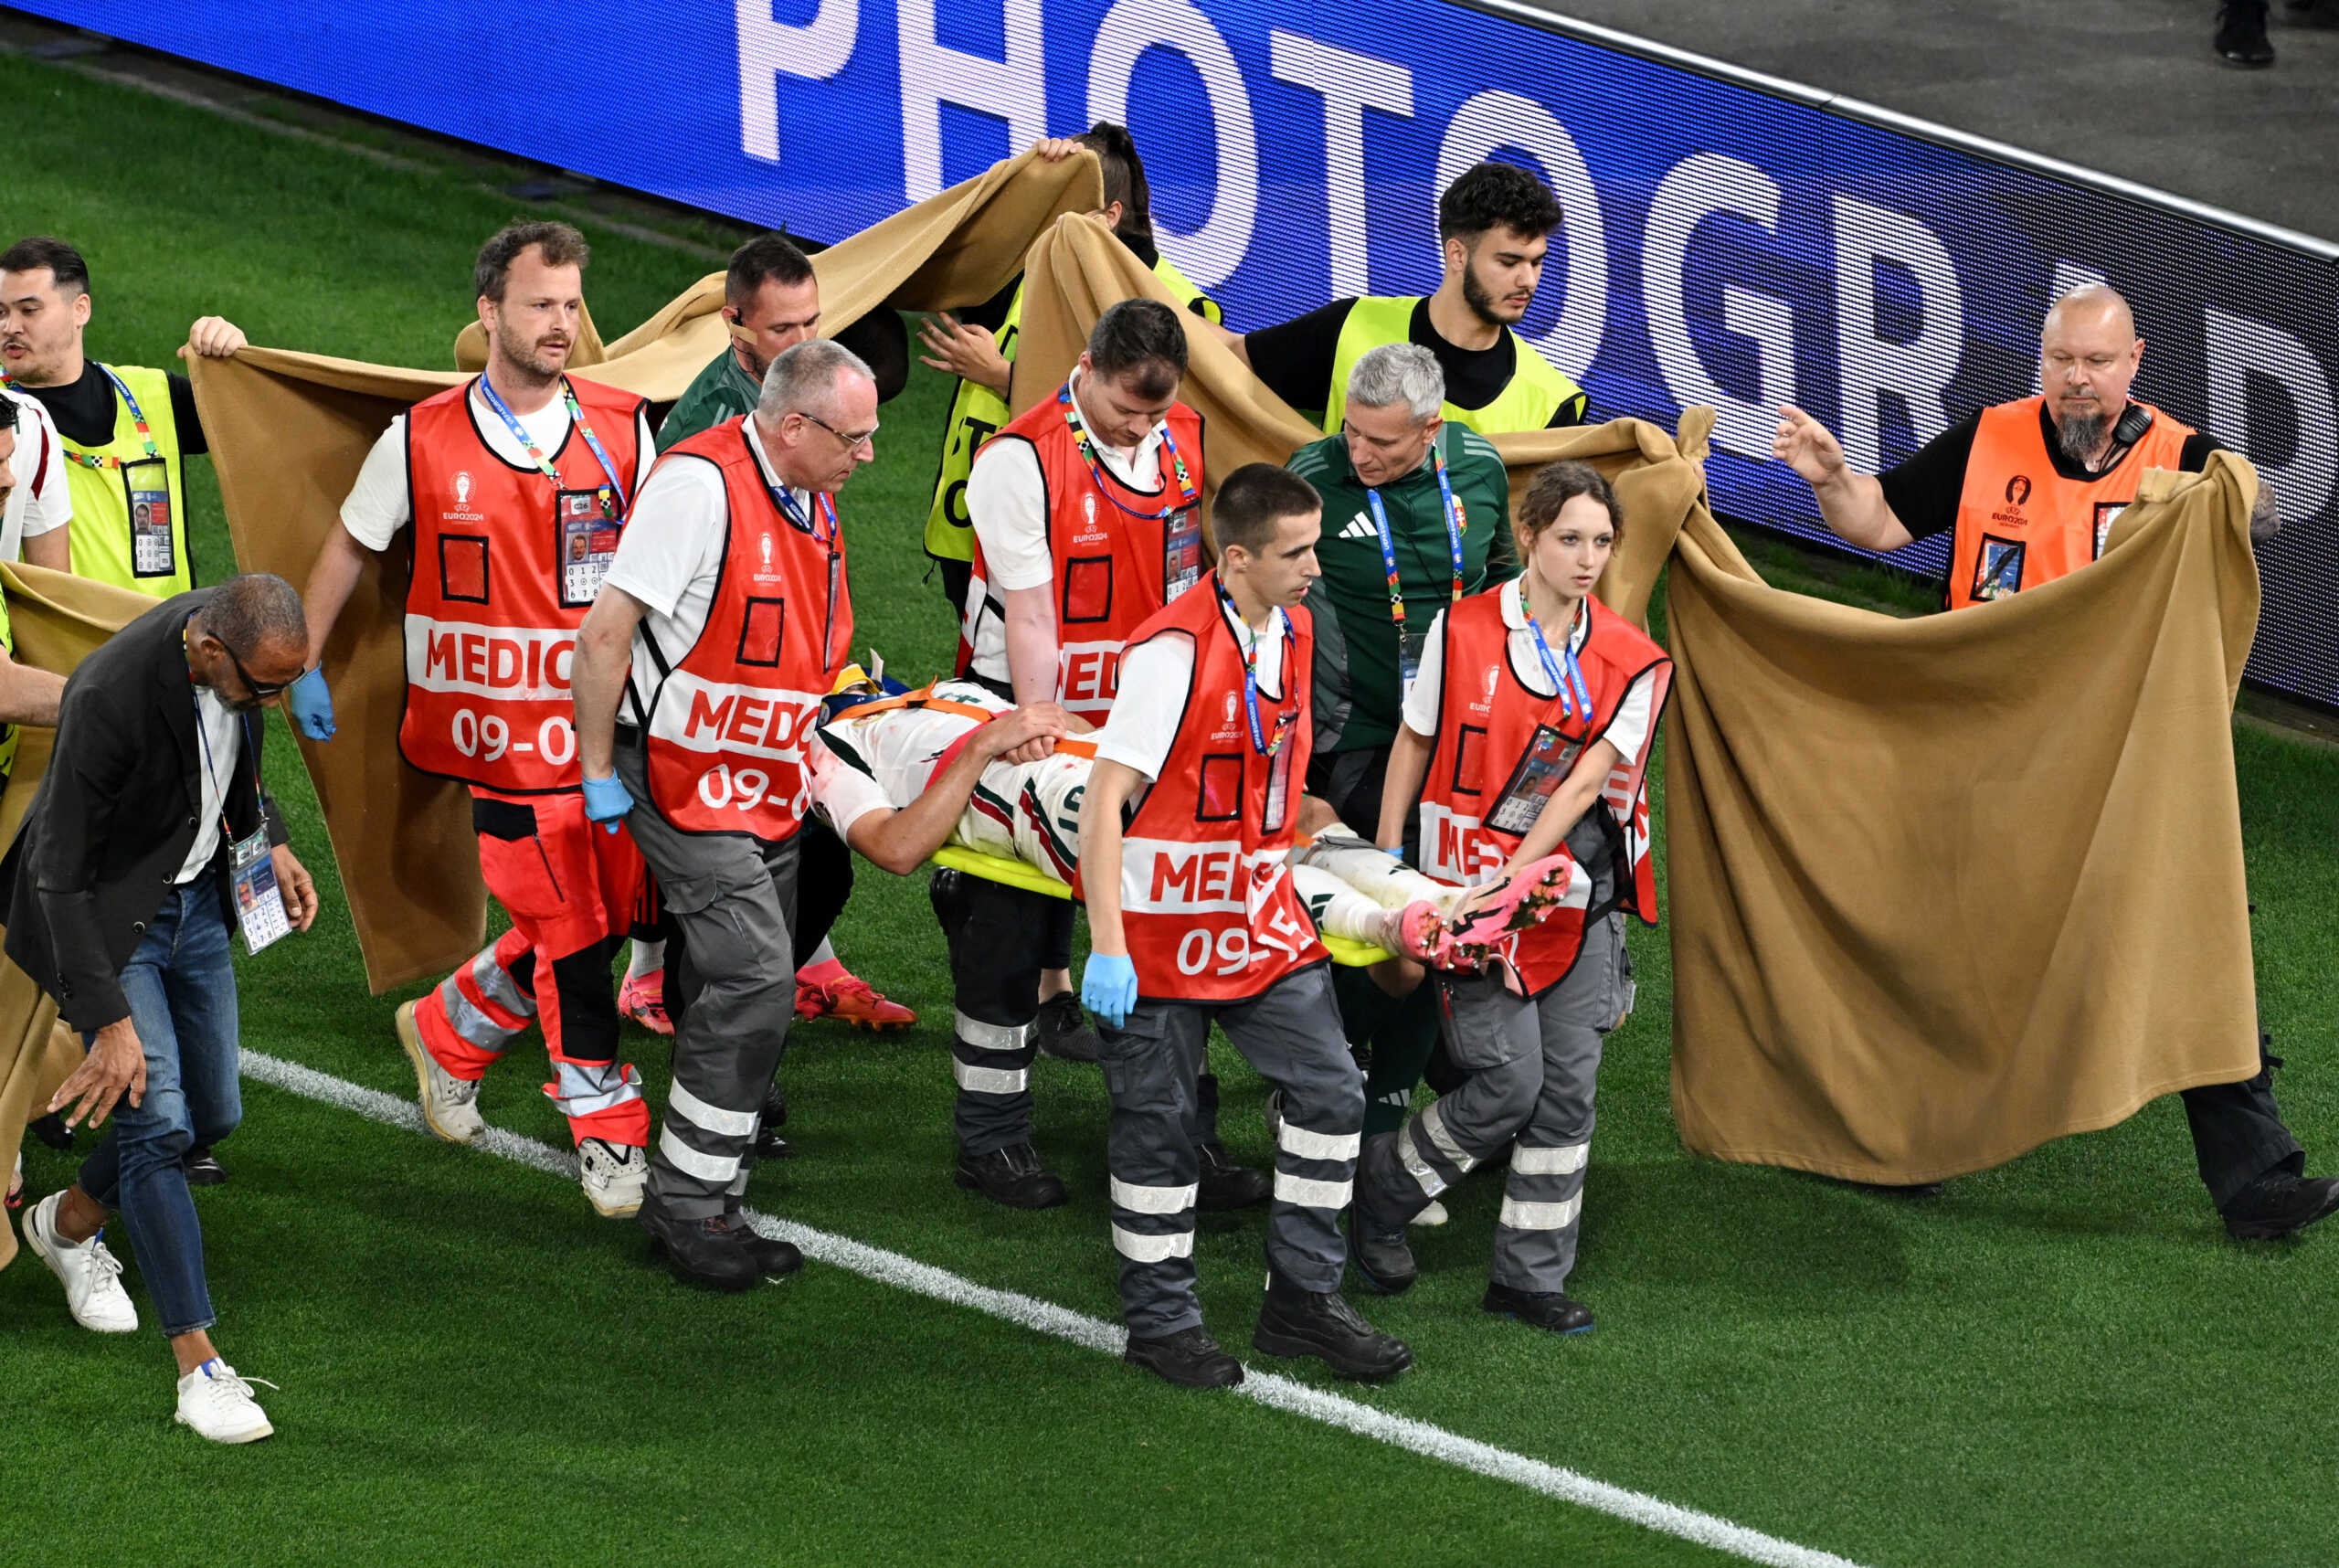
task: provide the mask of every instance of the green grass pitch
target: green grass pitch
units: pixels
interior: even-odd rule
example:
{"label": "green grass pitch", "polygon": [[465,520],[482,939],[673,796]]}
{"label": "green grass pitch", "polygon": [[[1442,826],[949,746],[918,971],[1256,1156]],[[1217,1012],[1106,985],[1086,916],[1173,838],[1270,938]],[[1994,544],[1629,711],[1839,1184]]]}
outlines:
{"label": "green grass pitch", "polygon": [[[681,1290],[648,1265],[635,1227],[596,1221],[571,1184],[259,1085],[224,1155],[233,1181],[200,1195],[224,1353],[273,1381],[274,1442],[223,1451],[172,1427],[164,1348],[79,1330],[37,1259],[0,1272],[0,1563],[22,1564],[413,1563],[1689,1563],[1717,1552],[1246,1401],[1175,1393],[1093,1351],[817,1263],[788,1287],[723,1298]],[[1554,1341],[1476,1311],[1498,1189],[1480,1180],[1449,1195],[1453,1224],[1418,1235],[1422,1285],[1367,1311],[1415,1346],[1417,1370],[1358,1401],[1856,1561],[1892,1565],[2319,1564],[2339,1559],[2330,1457],[2339,1437],[2327,1313],[2339,1280],[2339,1232],[2252,1250],[2222,1240],[2174,1101],[1913,1202],[1682,1153],[1666,1104],[1669,969],[1662,933],[1635,932],[1641,1012],[1610,1044],[1577,1291],[1600,1314],[1598,1332]],[[446,364],[476,244],[525,205],[486,189],[477,163],[418,154],[407,168],[20,58],[0,58],[11,126],[0,229],[74,237],[96,268],[96,353],[161,365],[196,314],[226,313],[260,342],[412,366]],[[756,1172],[757,1207],[1101,1319],[1112,1317],[1114,1259],[1105,1234],[1102,1088],[1093,1069],[1042,1063],[1040,1150],[1072,1184],[1074,1202],[1039,1216],[992,1209],[950,1184],[947,971],[920,884],[867,869],[836,938],[848,961],[927,1021],[888,1039],[804,1026],[785,1067],[803,1158]],[[2291,1064],[2278,1086],[2295,1128],[2328,1167],[2339,1119],[2330,1012],[2339,753],[2246,723],[2236,726],[2266,1022]],[[327,906],[316,931],[244,966],[244,1036],[250,1047],[402,1097],[413,1087],[389,1029],[393,998],[369,999],[309,790],[279,720],[270,771]],[[847,494],[862,639],[912,678],[942,668],[953,634],[915,545],[945,408],[942,384],[926,374],[884,411],[878,461]],[[591,218],[590,299],[605,331],[630,327],[708,263]],[[1245,1349],[1262,1270],[1259,1214],[1206,1220],[1198,1248],[1206,1312],[1223,1340]],[[534,1044],[525,1041],[482,1095],[492,1124],[564,1144]],[[1228,1073],[1224,1131],[1240,1156],[1269,1158],[1255,1076]],[[208,462],[189,465],[204,576],[229,568]],[[69,1180],[69,1161],[34,1145],[26,1159],[35,1195]],[[663,1103],[664,1046],[630,1029],[627,1046]]]}

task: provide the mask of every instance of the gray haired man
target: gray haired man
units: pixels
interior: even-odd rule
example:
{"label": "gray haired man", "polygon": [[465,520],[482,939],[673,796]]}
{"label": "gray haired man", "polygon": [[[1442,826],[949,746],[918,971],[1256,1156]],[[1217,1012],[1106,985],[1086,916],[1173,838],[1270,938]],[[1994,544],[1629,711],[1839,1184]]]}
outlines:
{"label": "gray haired man", "polygon": [[815,338],[773,359],[756,410],[684,440],[668,451],[643,487],[598,597],[579,630],[572,688],[587,816],[611,828],[624,819],[654,874],[682,948],[672,1088],[639,1217],[679,1279],[736,1290],[800,1267],[797,1248],[756,1235],[739,1216],[757,1122],[793,1013],[799,833],[810,803],[804,747],[850,648],[852,620],[834,493],[873,452],[878,396],[869,366],[835,343]]}
{"label": "gray haired man", "polygon": [[[1498,586],[1520,572],[1509,516],[1508,471],[1490,440],[1440,416],[1446,386],[1437,360],[1427,348],[1405,342],[1375,347],[1358,359],[1346,383],[1340,432],[1301,447],[1288,465],[1323,496],[1323,530],[1316,554],[1323,573],[1307,595],[1314,625],[1315,750],[1308,770],[1307,791],[1330,802],[1351,832],[1370,840],[1378,830],[1382,783],[1405,693],[1437,612],[1460,597]],[[1352,1047],[1369,1056],[1365,1137],[1395,1130],[1438,1034],[1434,1001],[1417,968],[1394,961],[1366,970],[1339,969],[1334,980]]]}

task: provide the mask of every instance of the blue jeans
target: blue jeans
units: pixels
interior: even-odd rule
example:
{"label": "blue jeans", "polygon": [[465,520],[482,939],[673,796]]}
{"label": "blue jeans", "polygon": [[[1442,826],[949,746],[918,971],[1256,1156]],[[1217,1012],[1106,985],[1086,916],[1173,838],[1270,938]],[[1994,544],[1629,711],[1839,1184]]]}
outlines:
{"label": "blue jeans", "polygon": [[77,1183],[90,1199],[123,1215],[139,1270],[155,1302],[164,1334],[174,1336],[208,1328],[216,1321],[206,1281],[201,1230],[181,1162],[191,1147],[216,1145],[241,1121],[237,988],[217,880],[208,872],[167,892],[120,978],[147,1065],[143,1104],[120,1101],[103,1139],[82,1165]]}

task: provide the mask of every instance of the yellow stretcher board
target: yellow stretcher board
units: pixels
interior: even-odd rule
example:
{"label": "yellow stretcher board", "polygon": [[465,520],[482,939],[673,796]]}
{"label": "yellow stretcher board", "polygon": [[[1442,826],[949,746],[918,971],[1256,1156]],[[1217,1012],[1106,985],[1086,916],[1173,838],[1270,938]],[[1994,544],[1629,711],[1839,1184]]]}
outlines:
{"label": "yellow stretcher board", "polygon": [[[1069,900],[1074,896],[1069,885],[1043,871],[1022,861],[990,855],[953,844],[943,847],[932,858],[933,863],[1024,890]],[[1321,932],[1319,938],[1335,963],[1346,967],[1362,967],[1391,959],[1393,955],[1375,946]]]}

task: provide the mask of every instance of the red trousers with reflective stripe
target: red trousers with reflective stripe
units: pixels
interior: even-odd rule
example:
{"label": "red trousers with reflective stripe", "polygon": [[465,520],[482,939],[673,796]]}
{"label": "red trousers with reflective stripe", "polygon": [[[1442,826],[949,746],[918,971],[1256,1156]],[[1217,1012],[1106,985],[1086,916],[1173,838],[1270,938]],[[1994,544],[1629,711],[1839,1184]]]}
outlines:
{"label": "red trousers with reflective stripe", "polygon": [[532,1004],[557,1078],[544,1090],[567,1111],[573,1136],[635,1147],[647,1146],[651,1118],[630,1069],[616,1063],[616,1000],[609,966],[642,899],[647,872],[628,832],[609,832],[585,816],[581,793],[509,796],[474,789],[480,801],[495,803],[507,826],[479,837],[482,875],[513,923],[493,947],[460,969],[418,1006],[417,1022],[425,1044],[442,1067],[457,1077],[478,1080],[528,1019],[513,1003]]}

